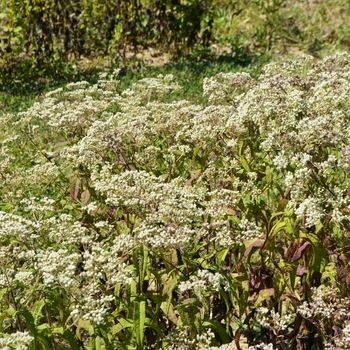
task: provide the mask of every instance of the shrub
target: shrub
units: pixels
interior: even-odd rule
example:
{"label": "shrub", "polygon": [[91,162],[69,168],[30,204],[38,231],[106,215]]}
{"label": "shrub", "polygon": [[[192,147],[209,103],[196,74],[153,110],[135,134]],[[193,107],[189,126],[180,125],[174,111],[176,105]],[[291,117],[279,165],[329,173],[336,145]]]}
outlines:
{"label": "shrub", "polygon": [[33,79],[52,77],[56,79],[76,74],[78,62],[83,58],[88,59],[108,56],[111,61],[126,64],[127,57],[135,55],[141,49],[149,48],[153,55],[160,49],[173,55],[188,54],[198,45],[202,47],[208,46],[212,32],[212,1],[204,0],[178,1],[159,0],[150,2],[137,0],[119,1],[100,0],[88,1],[64,0],[59,1],[43,0],[18,0],[14,1],[2,0],[0,16],[0,78],[3,83],[11,83],[15,80],[29,81]]}

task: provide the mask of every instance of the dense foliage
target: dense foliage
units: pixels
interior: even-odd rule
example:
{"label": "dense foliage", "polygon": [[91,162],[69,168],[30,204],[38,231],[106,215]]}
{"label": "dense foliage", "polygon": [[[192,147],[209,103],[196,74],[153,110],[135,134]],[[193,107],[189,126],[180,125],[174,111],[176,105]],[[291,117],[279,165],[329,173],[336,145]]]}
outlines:
{"label": "dense foliage", "polygon": [[[77,62],[83,54],[85,57],[108,56],[114,61],[122,60],[126,63],[126,52],[136,52],[141,47],[155,47],[152,50],[161,48],[174,54],[184,54],[198,44],[206,46],[211,38],[212,21],[212,0],[194,0],[182,2],[175,0],[142,1],[138,0],[121,1],[99,0],[90,1],[62,0],[57,1],[47,0],[2,0],[0,19],[0,38],[1,66],[6,76],[12,76],[16,66],[23,65],[22,71],[31,67],[41,70],[44,75],[64,68],[65,62]],[[16,79],[20,78],[16,70]]]}
{"label": "dense foliage", "polygon": [[[307,1],[303,0],[162,0],[153,1],[143,0],[112,1],[108,0],[0,0],[0,81],[27,80],[34,76],[43,77],[69,75],[78,71],[78,63],[82,58],[107,57],[109,62],[127,65],[127,59],[131,57],[135,58],[137,52],[146,49],[153,58],[164,52],[177,56],[191,55],[200,59],[209,55],[222,53],[221,46],[238,57],[253,54],[297,52],[308,52],[315,55],[324,49],[330,51],[335,47],[349,47],[349,29],[350,3],[346,0]],[[138,56],[141,61],[146,58]]]}
{"label": "dense foliage", "polygon": [[240,348],[243,339],[254,349],[292,349],[313,345],[319,349],[348,349],[350,345],[349,294],[350,136],[349,121],[350,59],[344,53],[316,62],[308,55],[294,61],[269,64],[257,81],[245,73],[222,73],[204,80],[203,89],[206,101],[201,104],[170,98],[181,88],[170,75],[140,80],[122,92],[118,87],[118,71],[110,75],[102,74],[97,84],[73,83],[49,93],[25,112],[1,116],[0,212],[0,346],[5,349],[205,349],[217,347],[224,349]]}

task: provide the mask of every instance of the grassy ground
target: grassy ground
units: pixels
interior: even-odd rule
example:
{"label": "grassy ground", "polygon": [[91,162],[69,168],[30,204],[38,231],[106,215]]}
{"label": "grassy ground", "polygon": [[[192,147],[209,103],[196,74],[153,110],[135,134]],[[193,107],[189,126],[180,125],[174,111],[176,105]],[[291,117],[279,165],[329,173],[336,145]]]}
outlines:
{"label": "grassy ground", "polygon": [[[185,59],[181,59],[175,62],[169,62],[159,65],[150,65],[141,61],[135,61],[127,68],[122,68],[120,74],[120,90],[123,90],[140,79],[148,77],[156,77],[159,75],[173,74],[183,88],[181,91],[173,95],[173,99],[181,96],[186,99],[200,102],[202,98],[202,82],[204,77],[209,77],[221,72],[245,71],[250,73],[253,76],[258,76],[261,72],[261,68],[269,59],[268,57],[240,56],[234,56],[231,54],[225,54],[204,60],[199,58]],[[91,83],[97,82],[98,75],[101,71],[108,70],[112,70],[119,67],[115,66],[106,67],[100,62],[91,62],[88,67],[83,65],[80,69],[58,80],[48,76],[44,79],[38,79],[34,78],[32,81],[25,83],[18,81],[13,82],[4,86],[0,87],[0,113],[14,112],[18,112],[27,108],[31,105],[46,92],[65,85],[65,83],[85,80]]]}

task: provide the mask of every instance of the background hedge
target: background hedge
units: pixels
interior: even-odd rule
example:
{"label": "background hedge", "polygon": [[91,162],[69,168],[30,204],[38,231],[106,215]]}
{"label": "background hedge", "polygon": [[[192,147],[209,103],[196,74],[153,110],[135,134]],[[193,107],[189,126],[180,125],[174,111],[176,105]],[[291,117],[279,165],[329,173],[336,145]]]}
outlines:
{"label": "background hedge", "polygon": [[142,49],[149,49],[153,55],[167,51],[174,58],[193,54],[199,59],[209,54],[208,48],[221,44],[236,55],[248,52],[261,55],[266,53],[281,54],[288,52],[303,51],[316,55],[325,48],[331,51],[336,48],[343,50],[349,47],[350,19],[350,3],[346,0],[306,0],[154,0],[0,0],[0,78],[21,79],[37,71],[43,78],[53,74],[62,75],[67,68],[67,61],[72,65],[80,61],[82,55],[86,58],[107,57],[112,63],[121,62],[125,67],[128,57]]}

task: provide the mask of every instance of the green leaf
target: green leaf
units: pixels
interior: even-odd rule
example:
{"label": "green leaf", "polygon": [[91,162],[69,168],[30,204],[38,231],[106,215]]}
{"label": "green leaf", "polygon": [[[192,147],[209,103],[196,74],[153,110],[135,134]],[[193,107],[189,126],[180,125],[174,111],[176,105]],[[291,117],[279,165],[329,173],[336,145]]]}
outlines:
{"label": "green leaf", "polygon": [[41,334],[46,337],[51,337],[52,333],[50,325],[47,323],[45,323],[37,326],[37,330],[39,331],[39,334]]}
{"label": "green leaf", "polygon": [[215,320],[211,320],[209,321],[205,321],[203,324],[204,327],[212,327],[219,335],[221,339],[224,344],[228,344],[231,340],[230,336],[226,331],[225,327],[219,322]]}
{"label": "green leaf", "polygon": [[315,230],[316,234],[317,234],[321,231],[323,227],[323,224],[320,220],[316,225]]}
{"label": "green leaf", "polygon": [[288,233],[292,236],[294,236],[294,230],[293,223],[292,219],[291,219],[287,217],[284,218],[285,228],[287,232]]}
{"label": "green leaf", "polygon": [[289,201],[287,199],[283,198],[278,204],[278,206],[276,212],[276,213],[283,212],[284,212],[284,211],[287,206]]}
{"label": "green leaf", "polygon": [[20,315],[25,318],[27,328],[29,329],[30,333],[34,338],[34,349],[36,350],[38,347],[38,338],[39,336],[37,328],[34,322],[34,318],[30,312],[26,309],[23,309],[19,311]]}
{"label": "green leaf", "polygon": [[269,183],[271,183],[273,179],[273,174],[274,168],[272,167],[267,166],[266,169],[265,173],[266,175],[266,181]]}
{"label": "green leaf", "polygon": [[237,156],[238,159],[240,163],[246,172],[251,172],[251,167],[247,160],[242,156]]}
{"label": "green leaf", "polygon": [[183,299],[181,303],[182,306],[185,306],[195,304],[197,302],[197,298],[186,298],[188,299]]}
{"label": "green leaf", "polygon": [[4,330],[6,326],[4,322],[5,318],[8,316],[6,312],[4,312],[0,314],[0,332],[4,332]]}
{"label": "green leaf", "polygon": [[83,207],[87,206],[87,205],[90,201],[91,195],[88,189],[86,189],[81,195],[81,206]]}
{"label": "green leaf", "polygon": [[79,319],[78,324],[77,331],[78,339],[81,340],[81,337],[80,330],[78,329],[82,328],[87,331],[90,335],[93,335],[94,333],[94,328],[90,321],[81,319]]}
{"label": "green leaf", "polygon": [[97,335],[95,338],[95,348],[96,350],[100,350],[102,349],[102,345],[103,341],[101,337]]}
{"label": "green leaf", "polygon": [[4,288],[0,290],[0,301],[2,299],[4,295],[8,292],[8,288]]}
{"label": "green leaf", "polygon": [[[52,349],[52,345],[51,341],[50,341],[43,335],[39,333],[38,336],[38,340],[44,348],[48,350]],[[41,347],[40,348],[41,350]]]}
{"label": "green leaf", "polygon": [[17,313],[18,311],[16,310],[11,306],[6,310],[8,315],[12,317],[14,317]]}
{"label": "green leaf", "polygon": [[33,314],[34,320],[34,324],[36,324],[37,325],[40,318],[41,316],[42,318],[42,310],[45,305],[46,305],[46,301],[47,300],[43,299],[36,303],[34,307],[36,310],[34,316]]}
{"label": "green leaf", "polygon": [[141,289],[142,287],[147,273],[148,263],[148,250],[146,246],[143,246],[142,253],[142,264],[139,272],[140,276],[140,282],[139,280],[140,286]]}
{"label": "green leaf", "polygon": [[230,249],[229,247],[223,249],[218,252],[217,252],[216,256],[218,260],[218,264],[221,265],[223,264]]}
{"label": "green leaf", "polygon": [[285,287],[285,281],[282,275],[276,271],[273,278],[274,294],[275,298],[279,301],[280,297],[284,291]]}
{"label": "green leaf", "polygon": [[254,305],[256,308],[260,306],[263,302],[267,300],[273,296],[274,296],[274,290],[273,288],[270,288],[266,289],[260,290],[258,297]]}
{"label": "green leaf", "polygon": [[13,30],[15,34],[17,34],[23,30],[24,29],[20,26],[18,26],[13,29]]}
{"label": "green leaf", "polygon": [[178,325],[178,318],[174,310],[174,308],[171,302],[171,298],[169,298],[169,301],[161,303],[161,309],[164,313],[167,318],[176,325]]}
{"label": "green leaf", "polygon": [[68,330],[64,330],[64,328],[62,327],[55,327],[57,328],[53,328],[52,333],[54,334],[58,334],[70,344],[70,349],[75,350],[80,350],[80,347],[74,337],[72,333]]}
{"label": "green leaf", "polygon": [[[324,273],[322,274],[322,278],[323,284],[328,285],[326,284],[333,286],[338,284],[339,282],[338,276],[336,263],[335,262],[331,262],[326,265]],[[328,282],[324,282],[328,280]]]}
{"label": "green leaf", "polygon": [[122,318],[118,319],[118,324],[114,325],[111,329],[112,334],[114,335],[118,333],[122,330],[128,328],[132,328],[134,325],[133,321]]}
{"label": "green leaf", "polygon": [[135,301],[136,306],[135,321],[135,325],[136,341],[138,345],[139,348],[142,349],[144,348],[144,330],[146,314],[146,302],[143,300],[138,300],[140,301]]}
{"label": "green leaf", "polygon": [[285,220],[281,220],[275,224],[272,228],[270,232],[269,238],[273,238],[277,233],[283,230],[286,226],[285,222],[283,221]]}
{"label": "green leaf", "polygon": [[161,303],[161,308],[164,313],[173,323],[177,325],[178,323],[178,318],[175,313],[174,310],[172,303],[173,302],[172,293],[173,291],[176,287],[178,283],[178,279],[175,275],[175,277],[170,276],[164,284],[163,291],[163,295],[167,296],[166,297],[166,301]]}
{"label": "green leaf", "polygon": [[310,232],[302,232],[300,236],[302,238],[310,242],[313,248],[313,255],[312,260],[309,264],[309,267],[314,271],[309,271],[310,273],[316,271],[322,273],[324,270],[329,260],[329,255],[324,245],[324,244],[317,235]]}

